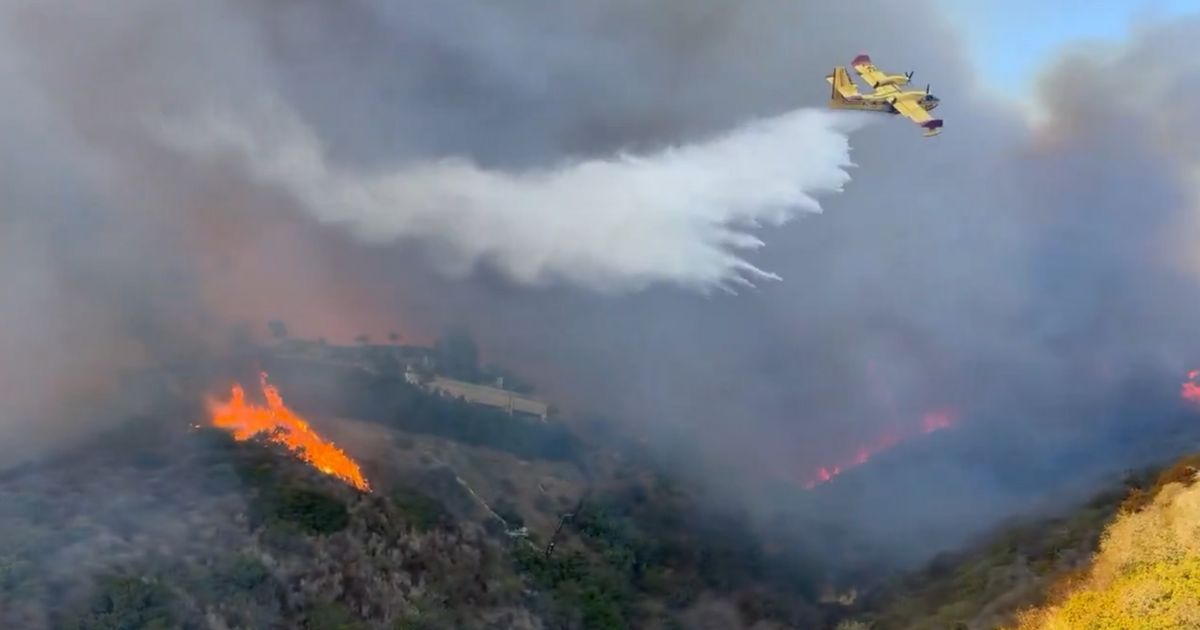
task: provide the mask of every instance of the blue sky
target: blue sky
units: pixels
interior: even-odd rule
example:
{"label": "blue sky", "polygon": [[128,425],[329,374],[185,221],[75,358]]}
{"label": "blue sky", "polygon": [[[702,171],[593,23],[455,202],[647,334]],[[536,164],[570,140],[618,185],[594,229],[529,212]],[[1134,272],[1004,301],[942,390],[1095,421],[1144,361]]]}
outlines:
{"label": "blue sky", "polygon": [[1200,12],[1200,0],[938,0],[946,9],[952,22],[965,32],[975,62],[989,77],[989,83],[1003,90],[1013,90],[1022,95],[1032,86],[1032,79],[1039,68],[1059,47],[1072,40],[1083,38],[1120,39],[1126,34],[1132,21],[1145,19],[1166,18],[1192,12]]}

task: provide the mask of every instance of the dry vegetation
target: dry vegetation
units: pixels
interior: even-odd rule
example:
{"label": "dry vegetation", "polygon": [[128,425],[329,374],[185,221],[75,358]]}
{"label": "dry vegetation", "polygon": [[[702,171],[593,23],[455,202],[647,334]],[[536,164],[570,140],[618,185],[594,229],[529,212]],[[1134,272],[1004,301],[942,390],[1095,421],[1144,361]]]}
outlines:
{"label": "dry vegetation", "polygon": [[575,464],[545,460],[526,460],[505,452],[458,442],[442,437],[398,431],[373,422],[340,418],[327,420],[323,425],[331,439],[367,461],[386,462],[387,474],[395,478],[412,480],[429,477],[431,471],[451,470],[476,497],[453,502],[449,507],[459,508],[459,517],[484,510],[477,503],[481,502],[494,510],[509,506],[506,519],[537,532],[548,533],[556,526],[560,514],[575,505],[588,483],[584,475]]}
{"label": "dry vegetation", "polygon": [[[602,456],[559,426],[524,423],[447,401],[429,399],[386,371],[341,367],[329,392],[303,384],[330,379],[331,367],[279,369],[314,408],[358,410],[356,420],[335,413],[311,415],[317,428],[358,458],[375,491],[367,496],[311,469],[268,443],[236,443],[219,431],[191,427],[203,412],[188,406],[205,378],[183,379],[171,388],[152,378],[143,416],[59,459],[0,473],[0,628],[266,628],[419,630],[437,628],[607,630],[642,628],[949,630],[1200,627],[1200,486],[1193,486],[1200,457],[1187,458],[1153,478],[1105,493],[1068,516],[1010,527],[975,549],[938,558],[927,568],[844,603],[822,603],[823,572],[803,556],[755,535],[741,517],[606,448]],[[572,511],[552,556],[542,552],[562,513]],[[519,441],[503,432],[507,422],[520,429]]]}
{"label": "dry vegetation", "polygon": [[1016,627],[1020,630],[1062,630],[1078,628],[1093,628],[1099,630],[1168,630],[1200,627],[1200,486],[1193,485],[1197,474],[1192,460],[1186,460],[1165,472],[1150,491],[1135,494],[1136,500],[1126,503],[1126,508],[1105,531],[1100,548],[1088,570],[1064,579],[1053,602],[1021,613]]}
{"label": "dry vegetation", "polygon": [[524,607],[521,585],[503,550],[476,523],[455,521],[436,499],[394,485],[367,496],[317,473],[268,445],[235,443],[215,430],[188,431],[184,425],[147,421],[131,425],[67,458],[8,473],[0,483],[0,627],[9,628],[340,628],[539,628],[538,617]]}
{"label": "dry vegetation", "polygon": [[[132,629],[136,628],[471,629],[529,629],[598,630],[705,627],[774,629],[823,627],[829,621],[798,563],[772,563],[744,522],[687,493],[607,448],[599,459],[561,425],[533,423],[422,395],[387,371],[325,365],[277,370],[286,402],[307,391],[309,405],[347,413],[304,413],[315,427],[358,459],[375,492],[366,495],[321,474],[267,441],[237,442],[221,431],[193,426],[204,423],[204,412],[195,402],[221,378],[201,369],[136,379],[134,420],[62,457],[0,473],[0,628]],[[553,556],[543,551],[563,512],[576,510],[585,494],[587,507],[565,525]],[[324,390],[303,382],[332,376],[335,387]]]}
{"label": "dry vegetation", "polygon": [[1124,491],[1115,491],[1103,494],[1070,515],[1009,526],[976,547],[938,557],[923,570],[900,578],[862,601],[861,622],[872,630],[992,630],[1010,621],[1015,610],[1041,602],[1047,590],[1063,575],[1085,566],[1097,545],[1104,525],[1116,512]]}
{"label": "dry vegetation", "polygon": [[866,599],[852,621],[845,621],[837,630],[992,630],[1003,627],[1012,630],[1160,630],[1200,628],[1200,485],[1194,485],[1200,465],[1200,455],[1191,455],[1156,474],[1140,474],[1127,480],[1125,486],[1104,492],[1069,515],[1007,527],[980,546],[938,558],[921,572],[904,576]]}

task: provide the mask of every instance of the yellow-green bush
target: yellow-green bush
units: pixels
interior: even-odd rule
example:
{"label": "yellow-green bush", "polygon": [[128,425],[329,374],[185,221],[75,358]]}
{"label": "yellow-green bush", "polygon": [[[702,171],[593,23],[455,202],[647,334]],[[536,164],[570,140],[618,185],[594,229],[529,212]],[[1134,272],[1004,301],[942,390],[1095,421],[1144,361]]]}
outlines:
{"label": "yellow-green bush", "polygon": [[1063,589],[1057,601],[1041,608],[1027,611],[1019,615],[1019,630],[1072,630],[1084,628],[1098,630],[1161,630],[1200,628],[1200,485],[1191,485],[1190,479],[1167,482],[1140,510],[1121,513],[1106,530],[1101,545],[1088,572]]}

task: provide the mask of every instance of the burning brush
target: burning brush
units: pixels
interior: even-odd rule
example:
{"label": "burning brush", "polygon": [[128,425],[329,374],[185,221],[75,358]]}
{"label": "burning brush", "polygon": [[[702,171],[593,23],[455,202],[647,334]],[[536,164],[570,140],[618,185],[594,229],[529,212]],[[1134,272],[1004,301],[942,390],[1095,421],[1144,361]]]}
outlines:
{"label": "burning brush", "polygon": [[264,433],[269,439],[286,447],[299,458],[324,473],[335,477],[365,492],[371,492],[370,485],[363,475],[357,462],[332,443],[323,439],[299,416],[285,405],[279,391],[267,382],[267,374],[263,371],[260,375],[260,386],[267,406],[247,402],[244,389],[238,384],[233,384],[229,400],[225,402],[209,399],[208,404],[212,425],[229,433],[238,441],[244,441]]}
{"label": "burning brush", "polygon": [[[835,477],[850,469],[866,463],[873,456],[891,448],[916,435],[902,436],[896,433],[886,433],[873,443],[865,445],[859,448],[852,459],[839,464],[820,467],[804,480],[804,488],[811,489],[830,481]],[[923,414],[921,421],[920,434],[927,434],[950,428],[957,424],[957,413],[952,409],[939,409]]]}
{"label": "burning brush", "polygon": [[1193,370],[1187,372],[1187,379],[1182,383],[1180,393],[1182,398],[1190,402],[1200,404],[1200,370]]}

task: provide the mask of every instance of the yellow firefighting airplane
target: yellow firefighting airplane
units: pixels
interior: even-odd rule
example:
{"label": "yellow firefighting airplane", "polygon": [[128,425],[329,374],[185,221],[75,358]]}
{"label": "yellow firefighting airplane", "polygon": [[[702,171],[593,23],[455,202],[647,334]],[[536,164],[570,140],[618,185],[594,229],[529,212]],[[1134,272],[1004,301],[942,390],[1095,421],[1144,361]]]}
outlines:
{"label": "yellow firefighting airplane", "polygon": [[942,132],[943,120],[932,117],[928,112],[939,105],[939,99],[930,94],[928,84],[925,91],[902,91],[899,86],[908,85],[913,73],[909,72],[903,75],[888,75],[875,66],[868,55],[860,54],[852,60],[851,64],[862,79],[873,88],[873,93],[861,95],[844,66],[838,66],[826,79],[832,85],[830,107],[844,109],[853,109],[901,114],[912,120],[924,129],[926,138]]}

